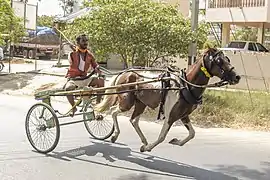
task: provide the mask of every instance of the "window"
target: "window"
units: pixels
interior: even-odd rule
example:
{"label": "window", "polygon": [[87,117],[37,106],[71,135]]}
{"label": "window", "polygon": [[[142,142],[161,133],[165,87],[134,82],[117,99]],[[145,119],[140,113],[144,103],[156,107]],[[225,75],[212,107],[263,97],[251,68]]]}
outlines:
{"label": "window", "polygon": [[257,51],[256,48],[255,44],[253,43],[249,43],[248,48],[248,50],[253,51]]}
{"label": "window", "polygon": [[268,52],[268,51],[264,46],[259,43],[256,43],[257,46],[259,51],[262,52]]}
{"label": "window", "polygon": [[246,42],[241,42],[233,41],[235,42],[230,42],[228,46],[230,48],[237,48],[244,49],[244,48],[246,44]]}

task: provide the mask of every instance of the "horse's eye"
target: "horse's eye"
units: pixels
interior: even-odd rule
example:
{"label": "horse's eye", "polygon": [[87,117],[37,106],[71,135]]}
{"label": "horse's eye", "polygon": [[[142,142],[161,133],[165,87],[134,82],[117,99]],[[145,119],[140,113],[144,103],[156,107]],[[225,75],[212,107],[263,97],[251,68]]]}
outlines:
{"label": "horse's eye", "polygon": [[219,58],[217,58],[216,61],[217,64],[220,65],[222,64],[222,60]]}

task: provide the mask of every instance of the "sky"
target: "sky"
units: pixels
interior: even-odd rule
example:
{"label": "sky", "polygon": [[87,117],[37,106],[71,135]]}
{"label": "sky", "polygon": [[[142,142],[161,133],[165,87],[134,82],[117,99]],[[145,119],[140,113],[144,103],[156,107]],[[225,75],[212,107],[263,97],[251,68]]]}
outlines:
{"label": "sky", "polygon": [[[41,2],[38,2],[38,15],[56,15],[63,15],[63,11],[59,4],[59,0],[41,0]],[[200,7],[204,7],[205,1],[206,0],[200,0]],[[31,4],[36,4],[37,2],[37,0],[29,0],[28,3]],[[83,1],[81,0],[77,0],[81,2]]]}
{"label": "sky", "polygon": [[[49,15],[47,16],[54,15],[63,15],[63,11],[61,7],[60,6],[59,0],[41,0],[41,2],[38,2],[38,13],[39,17],[41,15]],[[36,5],[37,4],[37,0],[29,0],[28,3],[28,4],[32,4]],[[78,0],[78,2],[82,2],[82,0]]]}

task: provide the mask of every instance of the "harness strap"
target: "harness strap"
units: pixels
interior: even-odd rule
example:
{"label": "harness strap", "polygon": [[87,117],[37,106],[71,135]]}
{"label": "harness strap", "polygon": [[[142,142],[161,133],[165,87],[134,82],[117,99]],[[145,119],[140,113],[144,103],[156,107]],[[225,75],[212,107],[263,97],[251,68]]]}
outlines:
{"label": "harness strap", "polygon": [[[202,96],[197,98],[196,97],[191,90],[191,85],[187,83],[183,80],[181,78],[181,81],[183,86],[184,87],[180,89],[180,94],[181,94],[180,98],[183,98],[187,103],[192,104],[201,104],[202,102]],[[186,72],[183,70],[181,70],[183,78],[186,80],[187,80]]]}
{"label": "harness strap", "polygon": [[[157,120],[161,120],[161,115],[163,116],[162,119],[165,119],[164,112],[164,106],[167,94],[168,94],[168,90],[164,88],[169,88],[171,87],[170,82],[170,80],[161,80],[162,91],[161,92],[161,98],[159,110],[157,118]],[[170,77],[170,73],[168,72],[167,72],[163,74],[162,73],[161,78],[167,77]]]}

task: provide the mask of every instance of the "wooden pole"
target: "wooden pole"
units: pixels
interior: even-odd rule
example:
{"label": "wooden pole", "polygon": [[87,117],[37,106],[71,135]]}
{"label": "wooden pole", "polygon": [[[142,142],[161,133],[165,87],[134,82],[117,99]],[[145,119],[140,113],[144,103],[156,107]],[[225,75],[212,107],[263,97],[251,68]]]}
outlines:
{"label": "wooden pole", "polygon": [[72,91],[58,92],[53,95],[55,95],[59,96],[64,95],[62,96],[71,95],[78,95],[76,96],[85,95],[90,95],[94,92],[102,91],[111,89],[115,89],[120,88],[134,86],[144,84],[156,82],[163,80],[175,80],[169,77],[164,77],[166,78],[157,78],[152,80],[146,81],[136,82],[123,84],[112,86],[107,87],[95,88],[87,90],[78,90]]}

